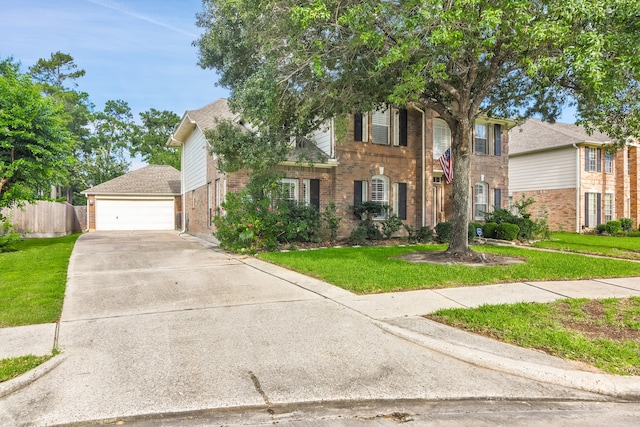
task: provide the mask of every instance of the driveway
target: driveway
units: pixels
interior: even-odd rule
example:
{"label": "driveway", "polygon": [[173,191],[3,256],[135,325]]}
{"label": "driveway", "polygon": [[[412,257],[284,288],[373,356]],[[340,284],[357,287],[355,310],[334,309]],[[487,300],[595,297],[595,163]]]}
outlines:
{"label": "driveway", "polygon": [[233,407],[235,411],[271,414],[292,410],[296,405],[339,404],[350,406],[379,401],[392,402],[450,399],[528,399],[601,400],[601,396],[521,378],[474,366],[384,332],[373,319],[338,302],[349,293],[298,274],[260,266],[261,262],[227,254],[196,239],[173,232],[97,232],[80,236],[71,258],[67,290],[59,332],[59,343],[65,359],[56,369],[29,386],[0,400],[0,425],[47,425],[155,414],[172,414]]}

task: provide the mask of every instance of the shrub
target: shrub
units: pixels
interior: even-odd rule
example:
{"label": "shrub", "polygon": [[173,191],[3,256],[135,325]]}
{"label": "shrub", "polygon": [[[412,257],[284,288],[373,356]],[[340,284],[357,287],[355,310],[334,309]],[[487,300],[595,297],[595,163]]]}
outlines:
{"label": "shrub", "polygon": [[[368,201],[356,206],[352,206],[351,209],[356,219],[361,220],[357,227],[363,229],[355,233],[358,235],[364,231],[365,238],[369,240],[378,240],[382,238],[382,234],[377,224],[373,219],[374,217],[382,215],[388,212],[390,206]],[[351,241],[351,235],[349,240]],[[358,243],[360,246],[362,243]]]}
{"label": "shrub", "polygon": [[622,230],[622,227],[620,221],[616,220],[609,220],[605,225],[606,232],[610,235],[613,236],[620,234]]}
{"label": "shrub", "polygon": [[395,233],[400,230],[403,224],[402,220],[396,215],[391,215],[386,219],[381,222],[382,234],[388,239]]}
{"label": "shrub", "polygon": [[15,250],[13,244],[20,240],[20,234],[14,231],[14,224],[11,223],[8,218],[4,218],[0,217],[0,252],[6,252]]}
{"label": "shrub", "polygon": [[420,227],[417,233],[416,238],[417,242],[422,243],[429,243],[433,241],[433,230],[428,226],[422,226],[424,227]]}
{"label": "shrub", "polygon": [[633,227],[633,220],[629,218],[620,218],[619,220],[623,231],[627,233],[632,231]]}
{"label": "shrub", "polygon": [[361,223],[357,227],[352,230],[348,239],[349,244],[353,246],[365,246],[367,243],[368,235],[369,233],[366,227],[363,227]]}
{"label": "shrub", "polygon": [[542,218],[535,220],[531,220],[531,214],[527,212],[528,207],[535,202],[533,198],[524,198],[523,196],[522,200],[515,202],[514,205],[518,214],[514,214],[508,210],[496,207],[493,212],[484,214],[486,223],[493,222],[498,224],[507,223],[515,224],[519,227],[518,240],[524,241],[536,238],[550,238],[550,231],[547,220],[547,214]]}
{"label": "shrub", "polygon": [[496,222],[489,222],[484,224],[482,228],[484,237],[489,238],[495,238],[496,230],[496,229],[498,225]]}
{"label": "shrub", "polygon": [[604,224],[598,224],[595,228],[595,232],[600,235],[605,233],[606,231],[606,225]]}
{"label": "shrub", "polygon": [[503,240],[513,241],[518,237],[520,230],[518,225],[510,223],[505,222],[498,225],[495,231],[496,238]]}
{"label": "shrub", "polygon": [[640,231],[633,231],[629,233],[628,232],[627,237],[640,237]]}
{"label": "shrub", "polygon": [[322,219],[326,229],[330,243],[333,243],[336,239],[337,235],[337,231],[339,227],[342,217],[338,217],[336,214],[337,209],[334,201],[330,201],[322,213]]}
{"label": "shrub", "polygon": [[451,223],[447,222],[440,222],[435,226],[436,240],[440,243],[449,243],[452,229]]}
{"label": "shrub", "polygon": [[307,205],[303,203],[293,202],[289,201],[288,203],[282,203],[279,210],[282,214],[282,221],[285,232],[278,235],[278,241],[283,243],[298,242],[319,242],[320,218],[320,212],[313,206]]}

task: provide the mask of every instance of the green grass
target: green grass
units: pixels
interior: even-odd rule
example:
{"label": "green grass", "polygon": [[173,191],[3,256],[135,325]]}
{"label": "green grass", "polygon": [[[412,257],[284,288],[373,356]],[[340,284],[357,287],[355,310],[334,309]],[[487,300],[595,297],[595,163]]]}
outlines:
{"label": "green grass", "polygon": [[533,245],[536,247],[545,248],[571,252],[591,254],[628,259],[640,260],[640,238],[636,237],[619,237],[579,234],[562,232],[552,234],[551,240],[538,242]]}
{"label": "green grass", "polygon": [[67,275],[67,269],[71,252],[79,234],[59,238],[37,239],[27,239],[15,244],[17,251],[0,253],[0,327],[7,327],[55,322],[60,316],[64,297]]}
{"label": "green grass", "polygon": [[4,359],[0,359],[0,382],[6,381],[16,377],[36,367],[52,358],[55,354],[44,356],[35,356],[31,355]]}
{"label": "green grass", "polygon": [[393,257],[407,252],[445,250],[445,245],[426,245],[422,246],[392,247],[331,248],[309,251],[301,251],[259,254],[260,258],[320,279],[356,293],[373,293],[420,289],[428,289],[527,281],[584,279],[595,278],[640,276],[640,263],[622,260],[588,257],[580,255],[535,250],[517,247],[475,246],[476,251],[526,258],[525,263],[510,266],[476,267],[460,265],[443,265],[410,263]]}
{"label": "green grass", "polygon": [[638,340],[640,325],[640,296],[626,299],[591,300],[587,299],[563,300],[547,303],[525,303],[481,306],[473,309],[444,309],[426,317],[456,327],[524,347],[539,349],[557,357],[584,362],[610,373],[622,375],[640,375],[640,340]]}

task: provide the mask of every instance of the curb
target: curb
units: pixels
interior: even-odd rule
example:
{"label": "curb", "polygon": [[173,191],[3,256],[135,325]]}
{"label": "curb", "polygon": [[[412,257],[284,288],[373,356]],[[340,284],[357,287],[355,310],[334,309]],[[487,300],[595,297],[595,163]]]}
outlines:
{"label": "curb", "polygon": [[0,399],[19,390],[31,384],[51,371],[61,364],[68,357],[65,355],[58,355],[56,356],[33,369],[15,378],[0,383]]}
{"label": "curb", "polygon": [[622,377],[605,374],[566,370],[550,366],[543,366],[525,361],[518,361],[480,350],[459,345],[432,338],[410,330],[378,321],[373,321],[378,327],[387,332],[435,351],[465,362],[486,368],[537,381],[551,384],[604,395],[620,399],[635,401],[640,401],[640,382],[638,377]]}

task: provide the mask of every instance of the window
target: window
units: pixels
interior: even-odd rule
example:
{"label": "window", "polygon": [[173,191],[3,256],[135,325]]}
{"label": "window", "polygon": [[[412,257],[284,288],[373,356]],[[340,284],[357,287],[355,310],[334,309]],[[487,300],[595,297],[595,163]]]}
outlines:
{"label": "window", "polygon": [[586,192],[585,195],[585,227],[594,227],[601,223],[600,217],[601,213],[601,194],[593,192]]}
{"label": "window", "polygon": [[450,129],[448,125],[444,120],[440,119],[433,119],[433,158],[437,159],[450,147],[451,143],[451,133]]}
{"label": "window", "polygon": [[388,108],[385,110],[380,110],[373,112],[372,117],[372,143],[378,144],[389,145],[390,115],[390,111]]}
{"label": "window", "polygon": [[476,154],[489,154],[487,141],[488,139],[488,129],[486,124],[475,124],[475,137],[474,141],[475,151]]}
{"label": "window", "polygon": [[298,179],[291,179],[285,178],[281,180],[281,184],[282,194],[285,200],[298,201]]}
{"label": "window", "polygon": [[614,194],[612,193],[605,193],[604,198],[604,218],[605,222],[609,221],[614,220],[614,206],[613,202],[614,198]]}
{"label": "window", "polygon": [[[389,205],[389,179],[385,176],[373,176],[371,183],[371,201],[383,205]],[[386,213],[384,213],[374,218],[375,219],[386,219]]]}
{"label": "window", "polygon": [[610,174],[614,173],[613,172],[613,154],[611,153],[605,153],[605,173]]}
{"label": "window", "polygon": [[433,179],[433,183],[437,184],[441,184],[442,182],[442,176],[434,176]]}
{"label": "window", "polygon": [[474,191],[474,203],[475,201],[474,218],[476,220],[484,220],[484,215],[488,210],[488,184],[484,182],[480,182],[475,184]]}
{"label": "window", "polygon": [[592,147],[585,147],[585,171],[592,172],[601,172],[601,149]]}

